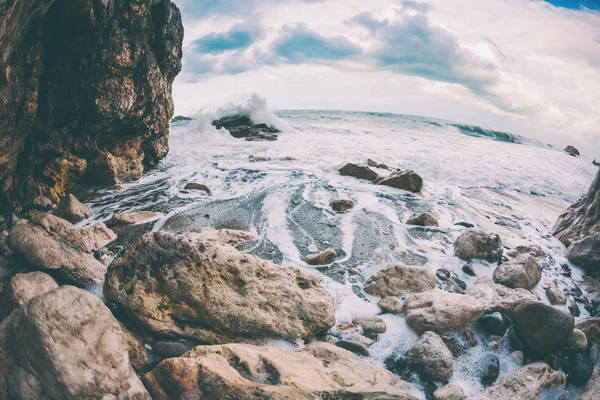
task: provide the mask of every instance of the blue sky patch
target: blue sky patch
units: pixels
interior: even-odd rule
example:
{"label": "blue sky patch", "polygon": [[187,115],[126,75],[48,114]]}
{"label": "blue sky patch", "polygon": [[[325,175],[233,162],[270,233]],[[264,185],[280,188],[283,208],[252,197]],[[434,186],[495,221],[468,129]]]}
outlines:
{"label": "blue sky patch", "polygon": [[572,9],[576,9],[587,8],[593,10],[600,10],[600,0],[544,0],[547,2],[557,7],[560,7]]}

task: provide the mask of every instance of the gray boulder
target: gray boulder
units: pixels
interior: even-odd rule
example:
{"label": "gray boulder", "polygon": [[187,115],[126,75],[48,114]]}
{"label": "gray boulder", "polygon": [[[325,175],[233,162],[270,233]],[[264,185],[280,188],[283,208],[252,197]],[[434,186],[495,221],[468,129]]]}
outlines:
{"label": "gray boulder", "polygon": [[469,228],[463,232],[455,241],[454,246],[455,255],[463,260],[482,259],[492,262],[496,261],[502,256],[503,250],[502,241],[498,235],[494,234],[489,234],[483,231],[473,228]]}
{"label": "gray boulder", "polygon": [[366,293],[382,297],[391,296],[403,296],[412,293],[417,293],[435,289],[436,279],[435,274],[424,267],[408,266],[400,264],[393,264],[381,270],[367,280],[364,285],[363,288]]}
{"label": "gray boulder", "polygon": [[513,288],[531,289],[538,284],[541,279],[541,267],[535,259],[530,254],[523,254],[514,259],[504,263],[497,267],[493,275],[496,282],[508,287]]}
{"label": "gray boulder", "polygon": [[12,310],[25,304],[35,297],[39,296],[59,287],[53,278],[42,272],[32,272],[28,273],[18,273],[11,278],[2,294],[0,317],[6,317]]}
{"label": "gray boulder", "polygon": [[414,361],[421,373],[433,380],[438,381],[447,381],[453,376],[454,370],[452,354],[443,341],[436,333],[428,331],[422,334],[420,338],[414,346],[407,352],[407,356]]}
{"label": "gray boulder", "polygon": [[549,354],[561,350],[569,345],[574,329],[574,320],[572,316],[544,303],[537,301],[525,301],[518,306],[515,310],[513,321],[517,333],[523,340],[527,344],[533,349],[541,354]]}

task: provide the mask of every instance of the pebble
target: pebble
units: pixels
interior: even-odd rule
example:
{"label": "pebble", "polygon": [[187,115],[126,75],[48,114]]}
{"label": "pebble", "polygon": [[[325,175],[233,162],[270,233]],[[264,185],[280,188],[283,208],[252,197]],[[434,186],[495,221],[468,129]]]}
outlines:
{"label": "pebble", "polygon": [[447,269],[438,269],[436,272],[436,276],[440,279],[444,281],[450,278],[451,274]]}
{"label": "pebble", "polygon": [[481,377],[481,381],[483,385],[488,386],[494,383],[498,376],[500,371],[500,362],[498,357],[492,354],[487,354],[484,359],[484,363],[486,366]]}
{"label": "pebble", "polygon": [[486,332],[491,335],[504,336],[509,326],[508,322],[500,312],[493,312],[493,313],[485,315],[479,318],[478,322],[478,326],[482,328]]}
{"label": "pebble", "polygon": [[472,276],[477,276],[472,265],[473,264],[468,263],[464,265],[463,264],[462,271],[466,274]]}

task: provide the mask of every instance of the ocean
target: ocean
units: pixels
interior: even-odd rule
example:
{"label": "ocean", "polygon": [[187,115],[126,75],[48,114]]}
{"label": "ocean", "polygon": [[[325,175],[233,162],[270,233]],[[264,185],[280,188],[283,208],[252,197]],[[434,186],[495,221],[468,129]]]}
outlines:
{"label": "ocean", "polygon": [[[335,299],[337,326],[359,317],[373,317],[379,313],[378,298],[364,293],[361,288],[364,281],[383,267],[395,262],[425,266],[433,271],[443,267],[470,286],[478,279],[464,274],[461,269],[465,263],[453,256],[453,242],[463,229],[457,222],[468,222],[486,231],[499,234],[506,248],[536,243],[549,253],[542,280],[533,292],[545,301],[544,281],[551,278],[559,279],[561,287],[572,287],[583,273],[572,265],[572,278],[560,276],[560,265],[569,264],[564,255],[565,247],[549,233],[559,214],[586,192],[598,169],[588,159],[571,157],[561,150],[522,136],[430,118],[370,112],[312,110],[270,110],[261,98],[253,96],[244,104],[199,111],[192,120],[172,123],[170,138],[170,153],[156,168],[146,173],[140,181],[89,193],[87,204],[94,210],[95,219],[91,223],[106,220],[114,213],[142,210],[162,211],[166,216],[153,223],[152,229],[183,233],[202,226],[251,230],[257,234],[258,239],[242,246],[242,250],[282,264],[297,266],[318,276]],[[396,168],[415,170],[424,180],[423,192],[415,194],[340,175],[337,170],[347,162],[363,163],[368,159]],[[419,338],[405,325],[404,316],[380,315],[389,328],[370,349],[369,362],[382,366],[388,357],[404,353]],[[278,127],[282,132],[276,142],[246,142],[210,125],[215,118],[236,113],[250,114],[256,123],[264,122]],[[477,346],[455,359],[455,374],[450,383],[460,384],[468,395],[484,390],[477,378],[477,371],[484,368],[485,346]],[[329,267],[312,267],[305,262],[307,255],[331,247],[337,250],[339,258]],[[408,227],[405,222],[412,214],[428,212],[439,220],[439,228]],[[350,198],[356,202],[355,208],[344,214],[334,213],[328,204],[334,198]],[[498,350],[502,373],[518,368],[508,350]],[[204,183],[212,190],[212,196],[182,189],[189,182]],[[491,275],[495,267],[476,261],[473,265],[478,277]],[[416,384],[411,388],[416,396],[423,397],[423,389]],[[298,343],[267,343],[274,346],[295,347]],[[580,305],[582,318],[589,315]]]}

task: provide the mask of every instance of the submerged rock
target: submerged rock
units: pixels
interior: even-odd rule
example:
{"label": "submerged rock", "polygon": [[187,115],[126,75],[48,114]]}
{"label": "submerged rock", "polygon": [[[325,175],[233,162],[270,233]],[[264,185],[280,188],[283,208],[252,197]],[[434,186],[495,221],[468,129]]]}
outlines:
{"label": "submerged rock", "polygon": [[145,388],[131,367],[120,324],[105,305],[92,294],[71,286],[64,286],[35,298],[14,312],[0,327],[0,369],[5,379],[0,379],[0,393],[12,393],[19,398],[59,399],[112,398],[151,399]]}
{"label": "submerged rock", "polygon": [[209,240],[197,233],[182,235],[154,232],[144,236],[121,257],[113,262],[107,273],[104,291],[107,300],[112,301],[147,328],[156,333],[195,339],[207,343],[220,343],[258,339],[283,339],[287,340],[308,339],[321,332],[327,331],[335,322],[332,298],[315,277],[303,273],[297,268],[280,266],[248,254],[243,254],[230,245],[214,240]]}
{"label": "submerged rock", "polygon": [[471,327],[484,312],[484,305],[480,301],[473,297],[466,295],[449,293],[438,289],[434,289],[426,292],[409,295],[406,300],[406,320],[409,327],[418,333],[422,333],[429,330],[437,333],[455,331],[467,327]]}
{"label": "submerged rock", "polygon": [[79,222],[91,217],[92,217],[92,212],[89,208],[79,201],[76,197],[71,194],[69,194],[66,198],[62,199],[56,210],[54,214],[73,223]]}
{"label": "submerged rock", "polygon": [[487,310],[498,311],[512,317],[515,308],[523,302],[529,300],[534,302],[538,298],[530,292],[524,289],[512,289],[502,285],[494,283],[490,277],[480,277],[474,285],[467,289],[466,294],[474,297],[481,301]]}
{"label": "submerged rock", "polygon": [[503,263],[495,270],[493,275],[496,282],[513,289],[518,288],[527,289],[531,289],[538,284],[541,279],[541,267],[531,255],[525,254],[507,262]]}
{"label": "submerged rock", "polygon": [[573,317],[547,304],[537,301],[527,301],[520,304],[515,310],[513,321],[518,335],[528,345],[537,352],[541,354],[549,354],[563,349],[569,345],[573,333],[574,325],[574,321]]}
{"label": "submerged rock", "polygon": [[334,200],[330,203],[330,207],[335,211],[341,213],[343,213],[355,207],[355,202],[349,199],[337,199],[339,200]]}
{"label": "submerged rock", "polygon": [[154,219],[156,219],[163,216],[163,214],[158,212],[144,211],[136,211],[138,212],[122,213],[117,213],[112,216],[106,223],[107,226],[110,227],[122,225],[128,225],[142,223]]}
{"label": "submerged rock", "polygon": [[594,276],[600,275],[600,233],[596,233],[574,243],[568,249],[566,256],[571,262],[585,269],[588,274]]}
{"label": "submerged rock", "polygon": [[367,166],[350,163],[345,164],[339,171],[341,175],[346,176],[350,176],[355,178],[368,180],[370,181],[374,181],[378,178],[378,174]]}
{"label": "submerged rock", "polygon": [[436,333],[429,331],[423,333],[415,345],[407,352],[407,356],[416,364],[420,372],[428,378],[437,381],[447,381],[451,379],[454,373],[453,358],[452,354],[443,341]]}
{"label": "submerged rock", "polygon": [[245,115],[235,115],[226,117],[213,121],[212,124],[215,128],[219,129],[223,128],[229,132],[234,138],[246,138],[246,140],[277,140],[277,134],[281,131],[274,127],[263,123],[255,124],[249,116]]}
{"label": "submerged rock", "polygon": [[547,363],[532,363],[518,370],[502,375],[498,380],[495,385],[488,388],[483,393],[470,397],[469,400],[504,400],[508,399],[535,400],[546,390],[557,389],[563,388],[566,383],[566,376],[561,372],[555,371]]}
{"label": "submerged rock", "polygon": [[337,253],[334,248],[329,248],[319,253],[307,255],[307,263],[310,265],[324,265],[332,263],[337,257]]}
{"label": "submerged rock", "polygon": [[469,228],[460,234],[454,243],[454,247],[455,255],[463,260],[482,259],[492,262],[496,261],[502,256],[503,250],[502,241],[498,235],[494,234],[489,234],[483,231],[473,228]]}
{"label": "submerged rock", "polygon": [[376,393],[389,399],[414,399],[405,393],[407,389],[406,384],[393,374],[366,361],[361,360],[348,351],[326,343],[313,343],[296,352],[269,347],[260,347],[244,344],[235,344],[216,346],[198,346],[181,357],[164,360],[152,371],[142,377],[154,400],[164,400],[176,398],[189,398],[201,392],[205,398],[240,400],[258,398],[267,400],[341,398],[339,399],[367,398]]}
{"label": "submerged rock", "polygon": [[574,146],[568,145],[564,150],[565,152],[571,156],[576,157],[580,156],[580,152]]}
{"label": "submerged rock", "polygon": [[415,214],[410,217],[406,222],[407,225],[424,226],[430,226],[439,227],[438,222],[434,217],[427,213],[422,213],[424,214]]}
{"label": "submerged rock", "polygon": [[423,185],[423,180],[418,174],[411,170],[400,171],[394,172],[387,177],[383,178],[377,182],[379,185],[383,185],[395,188],[412,192],[421,192]]}
{"label": "submerged rock", "polygon": [[402,296],[407,294],[427,291],[435,288],[436,279],[435,275],[425,267],[407,266],[399,264],[393,264],[381,270],[367,280],[364,285],[363,288],[366,293],[382,297],[391,296]]}
{"label": "submerged rock", "polygon": [[184,187],[184,190],[193,190],[204,191],[208,196],[212,196],[212,192],[210,188],[204,184],[202,184],[194,182],[189,182],[191,183],[187,183]]}

